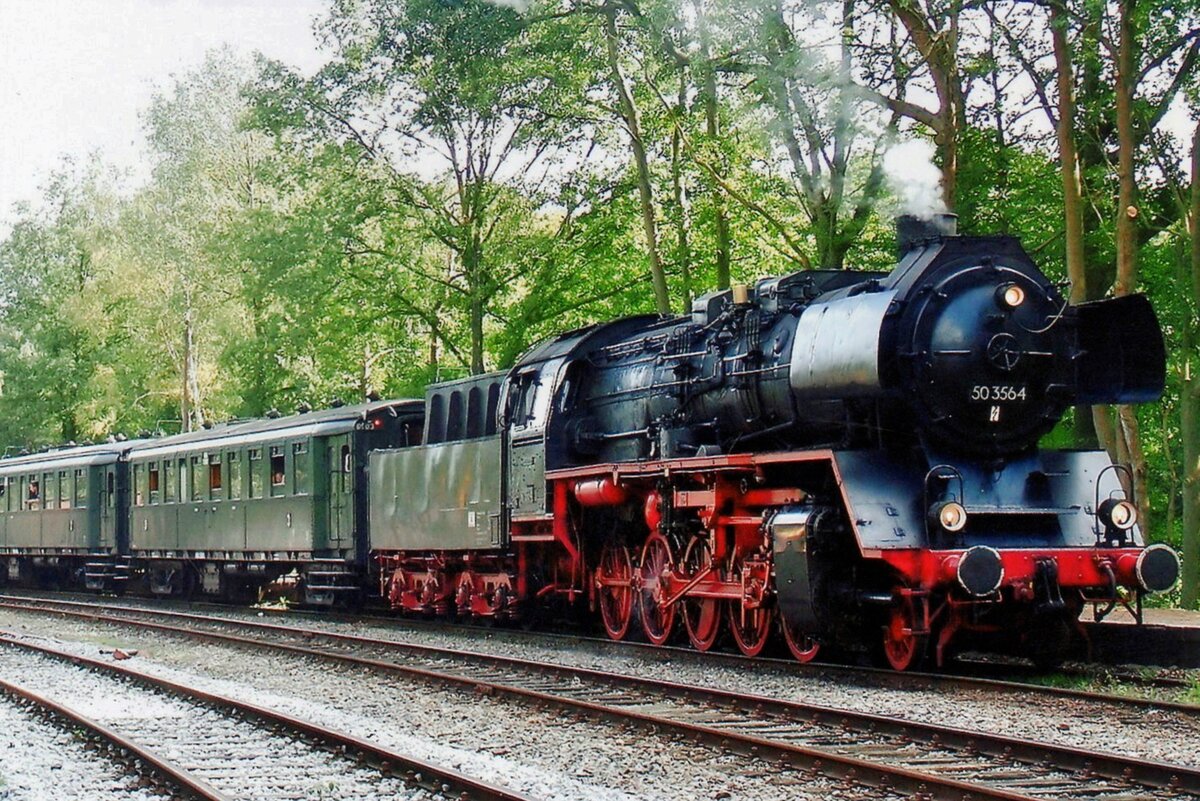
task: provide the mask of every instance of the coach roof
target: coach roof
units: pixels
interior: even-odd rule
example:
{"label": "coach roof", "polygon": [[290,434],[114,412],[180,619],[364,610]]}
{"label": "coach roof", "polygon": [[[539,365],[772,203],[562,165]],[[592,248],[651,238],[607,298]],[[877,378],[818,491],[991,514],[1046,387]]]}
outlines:
{"label": "coach roof", "polygon": [[36,453],[7,458],[0,460],[0,475],[34,473],[45,470],[62,470],[99,464],[113,463],[119,460],[120,456],[140,441],[128,441],[124,442],[108,442],[92,445],[64,447]]}
{"label": "coach roof", "polygon": [[217,449],[287,438],[302,438],[318,435],[330,435],[352,431],[358,423],[380,412],[396,415],[402,411],[422,411],[424,404],[423,400],[402,399],[370,402],[336,407],[282,417],[231,421],[208,428],[167,437],[137,442],[130,450],[130,459],[150,458],[162,454]]}

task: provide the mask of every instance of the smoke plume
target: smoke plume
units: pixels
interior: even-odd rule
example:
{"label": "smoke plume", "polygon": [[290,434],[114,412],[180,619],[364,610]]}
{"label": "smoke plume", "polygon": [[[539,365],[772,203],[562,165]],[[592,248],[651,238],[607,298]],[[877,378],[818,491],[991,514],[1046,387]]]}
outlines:
{"label": "smoke plume", "polygon": [[529,10],[533,3],[533,0],[489,0],[487,1],[497,6],[514,9],[518,14],[523,14]]}
{"label": "smoke plume", "polygon": [[884,157],[884,167],[889,187],[901,203],[903,212],[924,219],[947,211],[942,195],[941,172],[934,162],[934,149],[932,144],[924,140],[910,140],[896,145],[889,149]]}

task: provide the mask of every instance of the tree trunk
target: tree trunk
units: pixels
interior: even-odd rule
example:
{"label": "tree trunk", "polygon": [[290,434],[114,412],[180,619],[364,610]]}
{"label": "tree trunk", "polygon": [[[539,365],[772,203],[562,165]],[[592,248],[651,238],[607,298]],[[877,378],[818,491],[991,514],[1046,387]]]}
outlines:
{"label": "tree trunk", "polygon": [[[715,68],[711,61],[710,38],[706,15],[705,0],[697,0],[695,5],[700,44],[700,57],[705,69],[703,85],[706,132],[709,142],[715,144],[720,133],[719,122],[719,102]],[[716,232],[716,272],[717,290],[729,289],[731,279],[731,245],[728,219],[723,193],[719,187],[714,187],[711,199],[714,209],[714,220]]]}
{"label": "tree trunk", "polygon": [[[1067,34],[1069,20],[1064,4],[1060,1],[1050,3],[1050,21],[1057,76],[1058,100],[1058,116],[1057,137],[1063,193],[1067,274],[1071,284],[1069,300],[1073,305],[1087,301],[1087,285],[1081,177],[1075,134],[1074,76]],[[1076,407],[1074,431],[1076,447],[1096,447],[1098,443],[1090,407]]]}
{"label": "tree trunk", "polygon": [[1052,2],[1050,6],[1051,27],[1057,74],[1058,100],[1058,118],[1057,137],[1064,201],[1067,273],[1071,283],[1070,302],[1075,305],[1087,299],[1087,285],[1085,269],[1084,237],[1080,174],[1075,138],[1074,86],[1071,57],[1067,39],[1067,13],[1061,2]]}
{"label": "tree trunk", "polygon": [[659,248],[655,207],[648,159],[642,134],[638,110],[620,65],[619,43],[616,22],[616,9],[610,9],[605,14],[604,32],[611,80],[618,96],[621,115],[629,136],[635,162],[645,238],[649,258],[657,311],[666,316],[671,313],[671,304],[665,271]]}
{"label": "tree trunk", "polygon": [[438,323],[435,317],[430,326],[428,362],[430,379],[436,382],[438,380],[439,366],[439,340],[440,332]]}
{"label": "tree trunk", "polygon": [[1189,325],[1183,327],[1183,378],[1181,392],[1181,433],[1184,455],[1182,482],[1183,493],[1182,582],[1182,605],[1187,608],[1196,608],[1200,602],[1200,353],[1200,336],[1193,316],[1200,308],[1200,125],[1196,126],[1192,146],[1190,210],[1188,217],[1190,233],[1190,282],[1180,282],[1184,287],[1190,283],[1191,300]]}
{"label": "tree trunk", "polygon": [[[1116,230],[1117,271],[1114,291],[1117,296],[1128,295],[1135,291],[1137,279],[1137,191],[1134,165],[1137,142],[1133,118],[1133,94],[1136,83],[1136,45],[1133,16],[1137,0],[1119,0],[1119,34],[1115,84],[1118,143],[1118,196]],[[1131,406],[1123,405],[1117,409],[1118,426],[1116,433],[1122,438],[1129,460],[1140,518],[1143,533],[1150,531],[1149,502],[1145,489],[1148,470],[1141,445],[1135,412]]]}
{"label": "tree trunk", "polygon": [[194,324],[194,310],[192,300],[192,290],[189,283],[185,280],[183,286],[184,315],[183,326],[183,354],[182,375],[183,383],[181,401],[181,422],[183,431],[191,431],[203,426],[203,413],[200,405],[198,377],[197,373],[198,359],[196,351]]}
{"label": "tree trunk", "polygon": [[470,311],[471,363],[471,374],[480,374],[485,372],[484,359],[484,332],[483,328],[484,316],[484,304],[482,299],[474,293],[470,299]]}
{"label": "tree trunk", "polygon": [[1118,198],[1116,224],[1117,273],[1114,289],[1117,296],[1127,295],[1135,290],[1136,282],[1137,254],[1136,219],[1138,215],[1135,168],[1136,135],[1133,118],[1133,93],[1137,78],[1135,72],[1135,43],[1132,17],[1137,0],[1119,0],[1119,38],[1115,85],[1115,99],[1118,140]]}
{"label": "tree trunk", "polygon": [[675,219],[677,256],[684,299],[684,310],[690,310],[693,296],[691,269],[692,255],[689,234],[688,201],[682,173],[683,151],[682,133],[679,127],[687,108],[688,84],[685,71],[681,70],[679,90],[676,112],[679,118],[678,124],[672,127],[671,144],[671,180],[676,214]]}

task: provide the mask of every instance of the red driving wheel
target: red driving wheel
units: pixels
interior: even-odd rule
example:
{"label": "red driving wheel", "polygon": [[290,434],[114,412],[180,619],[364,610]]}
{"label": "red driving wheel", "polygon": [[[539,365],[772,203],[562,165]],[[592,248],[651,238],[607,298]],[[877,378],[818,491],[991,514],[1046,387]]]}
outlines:
{"label": "red driving wheel", "polygon": [[597,598],[603,624],[610,639],[620,640],[626,637],[632,618],[634,595],[632,586],[633,570],[628,548],[621,544],[610,542],[604,546],[595,575]]}
{"label": "red driving wheel", "polygon": [[[708,651],[715,642],[720,632],[721,616],[721,600],[716,598],[697,598],[685,596],[682,601],[684,622],[690,642],[699,651]],[[711,572],[716,577],[711,548],[706,536],[697,535],[691,539],[685,551],[682,562],[683,572],[687,580],[693,579],[702,572]]]}
{"label": "red driving wheel", "polygon": [[883,628],[883,653],[888,663],[894,670],[903,671],[910,669],[919,663],[924,655],[927,636],[914,633],[917,626],[917,618],[915,606],[910,596],[896,591],[897,600],[892,607],[887,622]]}
{"label": "red driving wheel", "polygon": [[639,596],[640,604],[640,616],[644,632],[649,641],[656,645],[663,645],[670,637],[675,619],[676,604],[662,604],[668,594],[666,581],[674,568],[669,544],[663,534],[655,533],[648,538],[643,549],[640,564],[641,587]]}

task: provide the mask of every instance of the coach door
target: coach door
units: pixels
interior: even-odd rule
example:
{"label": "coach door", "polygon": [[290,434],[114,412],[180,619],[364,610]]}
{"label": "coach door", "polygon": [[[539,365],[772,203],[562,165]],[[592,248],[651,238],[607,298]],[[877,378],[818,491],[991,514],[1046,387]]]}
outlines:
{"label": "coach door", "polygon": [[330,436],[326,441],[329,482],[328,527],[330,547],[347,547],[351,541],[353,530],[353,484],[352,477],[353,459],[350,444],[350,435]]}
{"label": "coach door", "polygon": [[99,547],[106,550],[115,551],[120,544],[116,540],[117,533],[116,482],[116,465],[107,465],[96,471],[100,474],[99,491],[98,495],[100,535]]}

